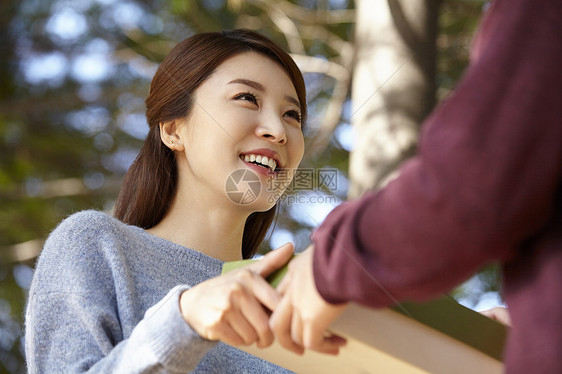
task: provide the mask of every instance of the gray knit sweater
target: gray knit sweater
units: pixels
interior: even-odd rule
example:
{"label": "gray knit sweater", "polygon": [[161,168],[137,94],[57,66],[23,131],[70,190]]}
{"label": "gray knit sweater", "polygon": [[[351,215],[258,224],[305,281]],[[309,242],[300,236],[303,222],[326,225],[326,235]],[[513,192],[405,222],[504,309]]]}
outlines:
{"label": "gray knit sweater", "polygon": [[51,234],[38,261],[30,292],[26,314],[26,354],[29,373],[58,373],[92,372],[101,373],[286,373],[286,370],[227,345],[203,339],[184,322],[179,309],[179,295],[181,291],[219,274],[222,268],[222,261],[151,235],[140,228],[127,225],[100,212],[86,211],[69,216]]}

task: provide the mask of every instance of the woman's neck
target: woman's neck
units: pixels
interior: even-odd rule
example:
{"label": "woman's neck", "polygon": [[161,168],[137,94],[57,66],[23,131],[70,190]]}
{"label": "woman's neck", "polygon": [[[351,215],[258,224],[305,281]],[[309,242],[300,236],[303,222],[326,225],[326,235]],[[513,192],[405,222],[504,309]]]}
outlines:
{"label": "woman's neck", "polygon": [[196,199],[182,199],[179,193],[166,216],[155,226],[146,231],[151,234],[224,261],[242,260],[242,241],[245,224],[248,214],[228,207],[210,206]]}

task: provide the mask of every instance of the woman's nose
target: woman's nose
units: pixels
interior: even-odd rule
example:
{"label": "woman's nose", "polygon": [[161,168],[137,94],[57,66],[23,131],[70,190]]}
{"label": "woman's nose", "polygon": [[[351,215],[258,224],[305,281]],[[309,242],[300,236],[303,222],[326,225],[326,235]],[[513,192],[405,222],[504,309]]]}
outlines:
{"label": "woman's nose", "polygon": [[258,136],[266,139],[274,143],[285,144],[287,141],[287,136],[284,125],[281,119],[277,118],[274,116],[269,116],[256,128],[256,132]]}

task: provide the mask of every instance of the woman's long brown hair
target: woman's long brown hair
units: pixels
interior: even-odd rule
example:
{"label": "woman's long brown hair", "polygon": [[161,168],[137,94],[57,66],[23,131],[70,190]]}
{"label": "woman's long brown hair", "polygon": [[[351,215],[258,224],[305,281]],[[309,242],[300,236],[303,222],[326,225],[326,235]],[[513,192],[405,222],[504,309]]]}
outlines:
{"label": "woman's long brown hair", "polygon": [[[151,83],[149,95],[145,101],[147,109],[146,115],[150,130],[142,148],[126,174],[116,203],[114,216],[125,223],[147,229],[152,227],[162,220],[172,203],[177,185],[178,175],[174,153],[162,143],[160,136],[159,123],[187,117],[192,107],[195,90],[212,74],[221,63],[237,54],[252,51],[265,55],[277,63],[286,71],[296,90],[302,113],[302,123],[305,123],[307,111],[305,86],[302,74],[290,56],[273,42],[262,35],[248,30],[236,30],[211,33],[198,34],[183,41],[176,45],[160,65]],[[252,213],[247,219],[244,230],[242,246],[242,258],[252,258],[265,236],[275,216],[277,204],[268,211]]]}

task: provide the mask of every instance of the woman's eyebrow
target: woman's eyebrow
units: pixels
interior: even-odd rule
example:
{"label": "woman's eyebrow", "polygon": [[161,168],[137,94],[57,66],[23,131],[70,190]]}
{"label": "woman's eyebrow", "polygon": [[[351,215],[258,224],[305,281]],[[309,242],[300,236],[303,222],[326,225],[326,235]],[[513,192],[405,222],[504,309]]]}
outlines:
{"label": "woman's eyebrow", "polygon": [[[253,88],[259,91],[264,92],[266,91],[265,87],[260,83],[252,80],[241,78],[237,78],[227,83],[230,84],[243,84]],[[289,102],[295,105],[300,108],[300,102],[295,98],[291,96],[287,95],[285,95],[285,99]]]}
{"label": "woman's eyebrow", "polygon": [[237,78],[227,83],[230,84],[243,84],[251,87],[262,92],[265,91],[265,87],[260,83],[255,81],[241,78]]}
{"label": "woman's eyebrow", "polygon": [[287,95],[286,94],[285,98],[287,101],[293,104],[299,108],[300,111],[300,104],[298,100],[291,96]]}

